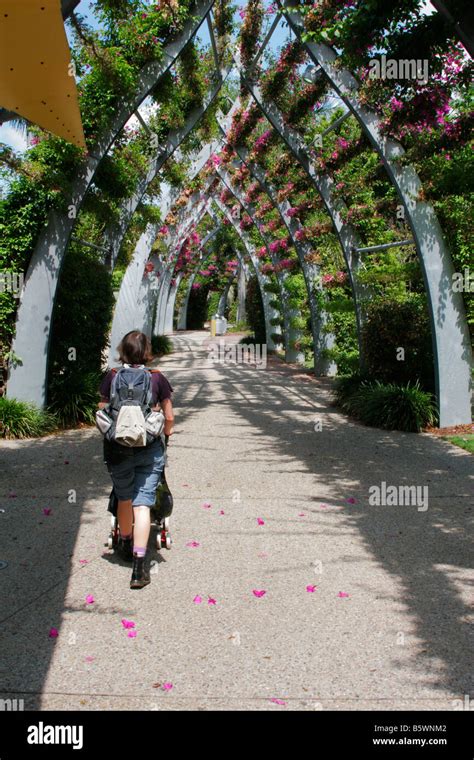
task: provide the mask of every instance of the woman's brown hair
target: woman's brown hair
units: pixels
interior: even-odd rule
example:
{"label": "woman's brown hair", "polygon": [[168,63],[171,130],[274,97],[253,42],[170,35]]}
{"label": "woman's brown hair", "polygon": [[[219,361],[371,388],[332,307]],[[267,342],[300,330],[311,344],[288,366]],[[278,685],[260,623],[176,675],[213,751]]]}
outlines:
{"label": "woman's brown hair", "polygon": [[153,357],[150,340],[144,333],[135,330],[126,334],[122,339],[117,349],[120,361],[129,364],[147,364]]}

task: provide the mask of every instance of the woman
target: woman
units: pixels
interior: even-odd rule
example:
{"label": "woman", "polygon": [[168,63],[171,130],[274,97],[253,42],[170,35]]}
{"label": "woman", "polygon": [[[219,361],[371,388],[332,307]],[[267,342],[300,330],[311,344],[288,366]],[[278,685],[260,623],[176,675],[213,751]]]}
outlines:
{"label": "woman", "polygon": [[[141,588],[150,582],[149,571],[145,563],[147,545],[150,531],[150,508],[155,504],[156,490],[161,480],[164,467],[164,448],[161,436],[145,447],[128,447],[104,439],[104,459],[113,482],[114,490],[118,500],[117,516],[120,532],[119,550],[124,558],[133,562],[133,567],[130,588]],[[131,331],[125,335],[118,347],[119,358],[123,365],[142,369],[153,358],[149,339],[143,332]],[[164,435],[169,436],[173,434],[173,424],[174,418],[171,398],[172,388],[165,376],[159,370],[150,370],[153,410],[162,410],[165,418]],[[114,374],[117,370],[112,369],[101,383],[99,408],[101,409],[110,401],[110,390]]]}

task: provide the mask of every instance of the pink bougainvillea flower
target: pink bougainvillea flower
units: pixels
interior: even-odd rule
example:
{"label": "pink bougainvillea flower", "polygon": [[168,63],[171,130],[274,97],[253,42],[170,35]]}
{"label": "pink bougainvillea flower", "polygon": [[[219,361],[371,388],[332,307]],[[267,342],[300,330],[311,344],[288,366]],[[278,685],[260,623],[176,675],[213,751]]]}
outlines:
{"label": "pink bougainvillea flower", "polygon": [[353,504],[357,503],[355,498],[354,497],[350,497],[345,501],[348,503]]}
{"label": "pink bougainvillea flower", "polygon": [[50,508],[43,508],[43,514],[48,516],[52,513],[52,509]]}
{"label": "pink bougainvillea flower", "polygon": [[264,596],[267,593],[266,590],[259,590],[255,589],[251,592],[253,593],[255,597],[260,598]]}
{"label": "pink bougainvillea flower", "polygon": [[269,555],[265,552],[261,552],[258,556],[258,557],[263,558],[267,558],[268,556]]}
{"label": "pink bougainvillea flower", "polygon": [[321,503],[320,506],[320,507],[324,509],[329,507],[327,506],[329,505]]}
{"label": "pink bougainvillea flower", "polygon": [[202,507],[206,509],[210,509],[212,507],[211,503],[204,503],[203,502]]}
{"label": "pink bougainvillea flower", "polygon": [[93,604],[95,601],[95,599],[93,595],[90,594],[86,596],[86,603],[89,604]]}
{"label": "pink bougainvillea flower", "polygon": [[52,627],[49,632],[49,638],[54,638],[58,637],[59,633],[57,628],[53,627]]}
{"label": "pink bougainvillea flower", "polygon": [[135,638],[137,635],[137,631],[135,630],[129,630],[127,636],[130,638]]}
{"label": "pink bougainvillea flower", "polygon": [[186,546],[191,547],[199,547],[200,545],[200,543],[194,540],[191,541],[186,543]]}
{"label": "pink bougainvillea flower", "polygon": [[126,629],[130,629],[135,628],[135,622],[126,619],[122,619],[122,626]]}
{"label": "pink bougainvillea flower", "polygon": [[316,591],[317,587],[314,585],[307,585],[306,587],[306,591],[309,593],[313,593]]}
{"label": "pink bougainvillea flower", "polygon": [[185,483],[187,484],[182,484],[182,487],[189,487],[189,484]]}
{"label": "pink bougainvillea flower", "polygon": [[220,510],[219,513],[219,515],[223,515],[225,514],[224,510]]}
{"label": "pink bougainvillea flower", "polygon": [[163,682],[162,688],[163,690],[168,691],[172,689],[173,688],[173,684],[170,682],[165,682],[164,684]]}
{"label": "pink bougainvillea flower", "polygon": [[193,601],[195,604],[199,604],[203,601],[201,596],[200,595],[196,595],[193,600]]}
{"label": "pink bougainvillea flower", "polygon": [[80,558],[79,563],[83,565],[88,563],[90,561],[86,559],[81,559]]}
{"label": "pink bougainvillea flower", "polygon": [[338,597],[341,598],[345,598],[349,597],[349,593],[344,592],[340,591],[338,594]]}
{"label": "pink bougainvillea flower", "polygon": [[261,518],[257,518],[257,524],[260,525],[264,525],[265,523],[265,521]]}
{"label": "pink bougainvillea flower", "polygon": [[213,597],[208,597],[208,605],[216,605],[217,603],[216,599],[212,598]]}
{"label": "pink bougainvillea flower", "polygon": [[300,517],[304,517],[305,515],[305,513],[299,513],[298,516]]}
{"label": "pink bougainvillea flower", "polygon": [[285,701],[278,698],[270,698],[270,701],[273,703],[284,706],[286,705],[286,703]]}
{"label": "pink bougainvillea flower", "polygon": [[95,659],[95,657],[91,656],[86,656],[85,658],[85,662],[93,662]]}

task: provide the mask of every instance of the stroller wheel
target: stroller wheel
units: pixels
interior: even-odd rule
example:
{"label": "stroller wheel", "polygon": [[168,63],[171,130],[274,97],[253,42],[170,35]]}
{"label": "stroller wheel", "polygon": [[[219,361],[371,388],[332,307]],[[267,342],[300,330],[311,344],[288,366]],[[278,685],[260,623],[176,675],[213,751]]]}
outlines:
{"label": "stroller wheel", "polygon": [[160,550],[162,549],[162,542],[161,533],[159,532],[156,537],[157,549]]}
{"label": "stroller wheel", "polygon": [[114,545],[113,541],[113,537],[111,534],[108,538],[107,545],[109,549],[112,549]]}
{"label": "stroller wheel", "polygon": [[166,549],[171,549],[172,541],[171,537],[168,534],[166,537]]}
{"label": "stroller wheel", "polygon": [[163,526],[166,531],[169,529],[170,518],[169,517],[165,517],[163,522]]}

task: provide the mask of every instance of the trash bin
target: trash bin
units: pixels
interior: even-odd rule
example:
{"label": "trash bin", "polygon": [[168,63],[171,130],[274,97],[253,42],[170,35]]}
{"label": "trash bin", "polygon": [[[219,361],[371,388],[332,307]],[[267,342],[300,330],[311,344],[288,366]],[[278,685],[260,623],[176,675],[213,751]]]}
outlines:
{"label": "trash bin", "polygon": [[218,335],[225,335],[227,328],[227,320],[222,316],[216,315],[215,320],[216,325],[216,329],[215,334]]}

